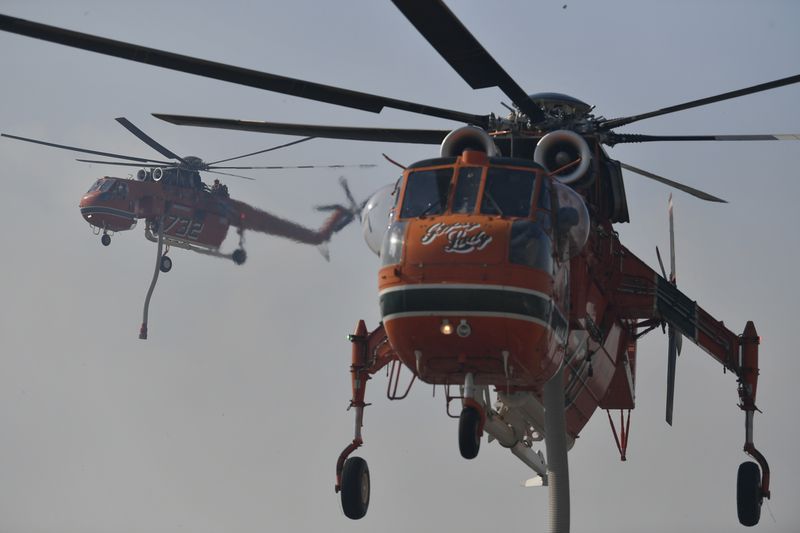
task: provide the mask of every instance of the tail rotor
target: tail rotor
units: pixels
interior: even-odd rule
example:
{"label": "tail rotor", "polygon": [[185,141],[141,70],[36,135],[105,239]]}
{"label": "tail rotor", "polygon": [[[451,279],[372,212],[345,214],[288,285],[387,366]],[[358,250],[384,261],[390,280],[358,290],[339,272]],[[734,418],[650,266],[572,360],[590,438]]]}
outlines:
{"label": "tail rotor", "polygon": [[[667,324],[668,346],[666,414],[665,417],[667,423],[671,426],[673,420],[674,396],[677,358],[681,351],[682,347],[682,335],[673,324]],[[668,278],[658,247],[656,250],[659,263],[664,278],[674,285],[677,285],[676,275],[674,225],[672,195],[670,195],[668,205],[670,240],[670,273]]]}

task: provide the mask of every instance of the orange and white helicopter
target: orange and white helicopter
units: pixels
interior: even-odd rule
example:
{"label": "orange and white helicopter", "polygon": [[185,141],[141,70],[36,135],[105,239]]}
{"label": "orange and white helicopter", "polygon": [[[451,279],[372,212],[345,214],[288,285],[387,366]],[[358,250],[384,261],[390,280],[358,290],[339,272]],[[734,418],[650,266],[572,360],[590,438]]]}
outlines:
{"label": "orange and white helicopter", "polygon": [[[1,136],[23,141],[78,152],[120,159],[125,161],[77,159],[82,162],[141,167],[134,179],[105,176],[98,179],[82,197],[79,204],[81,214],[97,234],[101,234],[101,244],[110,246],[112,234],[133,229],[141,218],[145,221],[145,238],[158,244],[155,272],[145,303],[144,315],[139,337],[146,340],[148,306],[159,272],[170,272],[173,263],[168,253],[171,247],[181,248],[216,257],[227,258],[239,265],[245,263],[244,232],[250,230],[283,237],[300,243],[318,246],[327,259],[326,244],[333,235],[352,221],[357,208],[344,178],[340,180],[351,205],[347,207],[340,205],[323,206],[320,210],[333,211],[319,230],[313,230],[276,216],[230,197],[227,186],[215,179],[210,187],[202,181],[200,171],[252,180],[254,178],[228,173],[220,170],[288,169],[295,168],[344,168],[352,165],[249,166],[219,165],[235,160],[272,151],[307,141],[314,137],[308,137],[262,150],[208,163],[195,156],[180,157],[153,139],[124,117],[116,118],[121,125],[171,161],[155,160],[75,147],[6,134]],[[231,227],[235,227],[239,238],[238,247],[230,253],[219,250]],[[368,168],[376,165],[365,164],[352,166]]]}
{"label": "orange and white helicopter", "polygon": [[[557,92],[528,95],[500,66],[441,1],[392,0],[397,7],[472,88],[498,87],[515,103],[508,116],[479,115],[369,94],[222,64],[0,15],[2,30],[135,61],[375,113],[387,107],[469,124],[455,130],[367,128],[292,124],[172,115],[156,115],[177,124],[321,137],[441,145],[439,156],[407,166],[400,181],[382,188],[369,199],[362,212],[365,240],[382,261],[378,276],[382,322],[371,330],[360,320],[352,336],[352,400],[355,417],[354,439],[337,458],[336,484],[346,516],[357,520],[366,514],[371,496],[367,462],[350,454],[363,445],[362,429],[367,383],[376,372],[388,368],[390,398],[403,398],[398,379],[403,366],[422,382],[445,385],[447,404],[460,400],[458,440],[461,454],[470,460],[478,455],[482,434],[497,441],[537,474],[528,484],[549,486],[551,532],[569,531],[569,486],[567,453],[592,415],[601,409],[620,411],[621,425],[614,433],[622,460],[626,453],[631,409],[635,407],[637,339],[660,326],[669,334],[667,420],[671,424],[676,357],[683,337],[697,344],[737,378],[740,407],[745,413],[745,452],[755,460],[742,463],[737,476],[737,509],[741,524],[757,524],[763,499],[770,497],[770,466],[754,444],[753,420],[756,409],[759,337],[752,321],[737,335],[676,288],[673,262],[670,275],[652,269],[622,244],[612,224],[629,221],[622,170],[633,172],[709,201],[724,201],[698,190],[610,158],[603,147],[625,142],[799,140],[797,135],[754,135],[652,136],[614,132],[615,128],[646,119],[800,82],[798,75],[615,120],[594,115],[591,105]],[[544,440],[546,455],[537,449]]]}

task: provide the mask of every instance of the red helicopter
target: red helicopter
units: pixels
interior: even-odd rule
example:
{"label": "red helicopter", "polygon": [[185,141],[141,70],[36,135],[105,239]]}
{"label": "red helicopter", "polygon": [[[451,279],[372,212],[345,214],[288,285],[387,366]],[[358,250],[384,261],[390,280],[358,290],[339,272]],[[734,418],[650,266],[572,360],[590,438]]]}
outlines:
{"label": "red helicopter", "polygon": [[[220,166],[220,164],[298,144],[313,139],[309,137],[263,150],[208,163],[195,156],[180,157],[157,142],[125,118],[120,116],[117,121],[144,142],[172,161],[161,161],[80,148],[6,134],[1,136],[47,146],[125,160],[115,161],[77,159],[82,162],[144,167],[137,172],[135,180],[106,176],[97,180],[81,199],[79,205],[81,214],[97,234],[101,234],[101,244],[110,246],[112,234],[133,229],[141,218],[145,221],[144,233],[147,239],[158,244],[156,270],[146,299],[140,338],[147,339],[147,318],[149,302],[159,272],[168,273],[172,268],[172,260],[168,253],[171,247],[181,248],[216,257],[227,258],[239,265],[244,263],[247,256],[244,246],[244,230],[251,230],[287,238],[303,244],[317,245],[327,259],[327,250],[323,247],[333,235],[352,221],[358,209],[343,177],[340,181],[352,206],[328,205],[318,209],[333,212],[318,230],[312,230],[266,212],[230,197],[227,186],[216,179],[210,187],[201,180],[200,171],[252,180],[253,178],[227,173],[219,170],[286,169],[297,168],[345,168],[352,165],[254,166]],[[222,252],[220,248],[231,226],[235,228],[239,238],[238,247],[231,252]],[[364,164],[353,167],[368,168],[376,165]]]}
{"label": "red helicopter", "polygon": [[[370,479],[366,461],[350,454],[361,446],[366,383],[381,369],[389,370],[388,397],[402,399],[416,380],[444,387],[448,414],[452,400],[460,401],[458,440],[461,456],[475,459],[484,433],[507,449],[537,474],[527,484],[550,487],[550,531],[569,531],[569,485],[567,453],[597,408],[607,410],[621,458],[625,460],[636,385],[637,340],[660,327],[668,334],[666,420],[672,422],[676,359],[684,336],[695,343],[736,376],[741,409],[745,412],[745,452],[754,459],[738,467],[737,512],[742,525],[758,524],[763,499],[770,497],[770,466],[754,444],[753,418],[756,408],[759,338],[752,321],[737,335],[677,288],[672,252],[670,274],[655,271],[622,244],[612,224],[629,221],[622,169],[666,184],[707,201],[725,201],[707,193],[610,158],[603,147],[627,142],[797,140],[799,135],[743,135],[659,136],[619,133],[612,130],[634,122],[800,82],[797,75],[640,114],[612,119],[593,114],[593,106],[559,93],[526,94],[441,1],[392,0],[397,7],[472,88],[498,87],[514,102],[507,116],[473,114],[344,89],[198,59],[0,15],[0,29],[117,57],[291,95],[374,112],[388,107],[469,124],[455,130],[367,128],[292,124],[172,115],[155,115],[177,124],[321,137],[440,145],[439,156],[409,165],[398,182],[382,188],[369,199],[361,213],[367,245],[382,259],[378,277],[382,322],[371,330],[360,320],[352,336],[352,405],[355,415],[355,436],[336,461],[336,487],[348,518],[363,518],[370,502]],[[405,390],[399,386],[403,367],[413,374]],[[610,411],[620,411],[621,424],[617,432]],[[543,441],[547,455],[536,449]]]}

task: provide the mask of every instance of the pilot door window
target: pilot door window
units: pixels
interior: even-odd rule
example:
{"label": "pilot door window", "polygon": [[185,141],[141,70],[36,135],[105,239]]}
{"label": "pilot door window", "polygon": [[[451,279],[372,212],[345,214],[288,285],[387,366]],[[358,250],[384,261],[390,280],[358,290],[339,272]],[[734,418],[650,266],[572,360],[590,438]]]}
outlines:
{"label": "pilot door window", "polygon": [[126,183],[122,182],[118,182],[111,191],[111,197],[119,199],[126,199],[128,191],[128,187]]}
{"label": "pilot door window", "polygon": [[447,168],[430,170],[421,170],[412,172],[408,175],[401,214],[401,218],[410,218],[441,214],[446,210],[453,170],[452,166]]}
{"label": "pilot door window", "polygon": [[480,211],[484,214],[497,215],[508,217],[530,217],[532,200],[536,175],[530,171],[494,167],[490,167],[487,172],[486,183],[482,199]]}

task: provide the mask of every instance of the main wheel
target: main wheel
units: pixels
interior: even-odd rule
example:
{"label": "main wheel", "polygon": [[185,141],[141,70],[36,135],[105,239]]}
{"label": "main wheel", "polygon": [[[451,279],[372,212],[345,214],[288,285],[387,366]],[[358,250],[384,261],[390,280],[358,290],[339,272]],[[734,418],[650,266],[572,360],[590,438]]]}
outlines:
{"label": "main wheel", "polygon": [[101,242],[103,246],[109,246],[111,242],[111,236],[107,234],[103,234],[101,238]]}
{"label": "main wheel", "polygon": [[357,457],[351,457],[346,460],[343,467],[341,483],[341,501],[343,510],[346,516],[351,519],[356,520],[360,519],[365,516],[369,505],[370,495],[370,481],[369,470],[366,462],[363,458]]}
{"label": "main wheel", "polygon": [[235,250],[232,255],[232,259],[235,264],[239,265],[243,264],[246,260],[247,255],[245,249],[240,248]]}
{"label": "main wheel", "polygon": [[171,258],[165,255],[162,255],[159,267],[161,272],[166,273],[170,271],[172,267],[172,263]]}
{"label": "main wheel", "polygon": [[458,431],[459,441],[459,449],[462,456],[466,459],[474,459],[478,454],[480,446],[480,424],[481,418],[479,412],[473,407],[464,407],[459,418],[459,427]]}
{"label": "main wheel", "polygon": [[754,526],[759,522],[763,497],[761,491],[761,475],[760,470],[757,464],[753,462],[744,462],[739,466],[737,478],[737,507],[738,517],[741,524],[747,526]]}

